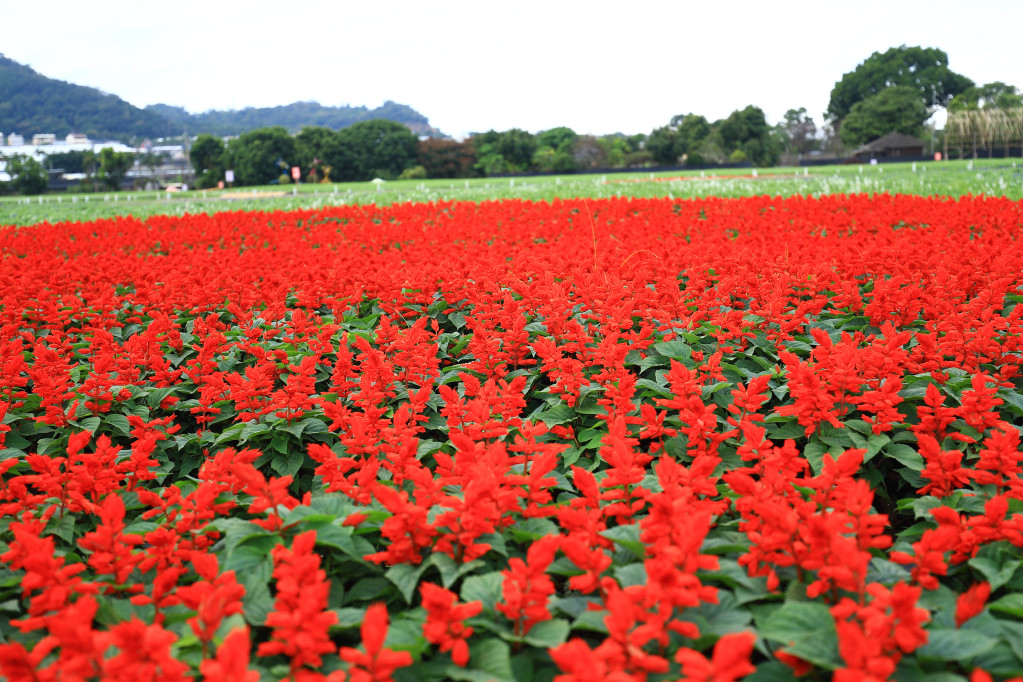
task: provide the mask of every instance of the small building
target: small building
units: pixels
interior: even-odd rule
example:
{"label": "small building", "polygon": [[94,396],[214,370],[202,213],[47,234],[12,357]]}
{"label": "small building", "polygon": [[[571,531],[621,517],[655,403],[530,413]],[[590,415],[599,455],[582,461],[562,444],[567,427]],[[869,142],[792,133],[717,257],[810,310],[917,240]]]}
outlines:
{"label": "small building", "polygon": [[65,143],[69,145],[74,144],[89,144],[90,141],[86,135],[82,133],[69,133],[65,139]]}
{"label": "small building", "polygon": [[52,145],[56,143],[56,135],[52,133],[39,133],[33,135],[32,141],[32,145],[38,146],[47,145]]}
{"label": "small building", "polygon": [[13,132],[8,135],[7,140],[7,144],[10,146],[22,146],[25,144],[24,137]]}
{"label": "small building", "polygon": [[883,159],[914,157],[920,157],[924,155],[924,143],[914,137],[894,131],[865,144],[855,150],[853,156],[860,159]]}

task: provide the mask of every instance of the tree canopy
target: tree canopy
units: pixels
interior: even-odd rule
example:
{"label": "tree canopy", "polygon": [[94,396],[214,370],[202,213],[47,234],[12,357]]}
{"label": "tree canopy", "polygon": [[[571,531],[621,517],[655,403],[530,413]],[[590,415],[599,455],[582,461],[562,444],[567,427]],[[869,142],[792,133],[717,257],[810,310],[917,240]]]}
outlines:
{"label": "tree canopy", "polygon": [[231,141],[227,148],[227,164],[234,170],[237,183],[243,185],[259,185],[274,182],[283,174],[287,174],[289,167],[295,163],[295,140],[284,127],[270,127],[248,132]]}
{"label": "tree canopy", "polygon": [[980,86],[971,86],[952,99],[948,106],[950,111],[959,111],[975,109],[1006,109],[1023,107],[1023,97],[1017,87],[997,81]]}
{"label": "tree canopy", "polygon": [[368,180],[378,177],[386,180],[398,177],[404,169],[416,165],[417,153],[417,137],[406,127],[393,121],[379,120],[371,120],[357,123],[337,133],[340,145],[351,152],[353,165],[343,170],[337,179]]}
{"label": "tree canopy", "polygon": [[843,142],[850,146],[857,146],[894,131],[913,136],[920,136],[925,122],[928,116],[928,111],[915,89],[907,86],[893,86],[885,89],[873,96],[856,103],[845,118],[839,132]]}
{"label": "tree canopy", "polygon": [[11,176],[10,185],[15,192],[24,195],[35,195],[45,192],[48,182],[47,175],[43,167],[35,158],[25,155],[13,155],[6,159],[6,172]]}
{"label": "tree canopy", "polygon": [[957,95],[974,85],[973,81],[949,69],[947,53],[937,48],[909,47],[904,45],[888,49],[885,53],[875,52],[852,71],[843,75],[832,90],[826,115],[833,122],[843,121],[851,111],[854,105],[880,93],[887,88],[901,86],[909,88],[915,93],[925,108],[934,100],[936,104],[946,106]]}

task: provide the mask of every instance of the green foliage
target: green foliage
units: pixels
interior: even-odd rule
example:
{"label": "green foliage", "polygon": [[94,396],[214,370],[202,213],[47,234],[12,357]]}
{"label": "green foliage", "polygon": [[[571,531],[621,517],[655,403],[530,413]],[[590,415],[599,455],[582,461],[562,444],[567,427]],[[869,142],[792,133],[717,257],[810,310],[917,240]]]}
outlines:
{"label": "green foliage", "polygon": [[909,47],[904,45],[891,48],[883,53],[875,52],[852,71],[843,75],[832,90],[827,115],[831,121],[843,121],[856,104],[878,94],[888,87],[904,86],[912,89],[925,107],[931,103],[933,95],[936,104],[945,106],[957,95],[974,85],[971,79],[949,70],[947,53],[937,48]]}
{"label": "green foliage", "polygon": [[85,173],[85,152],[81,151],[66,151],[47,155],[45,164],[48,169],[53,170],[60,170],[65,173]]}
{"label": "green foliage", "polygon": [[745,152],[741,149],[736,149],[730,154],[728,158],[728,162],[734,164],[743,163],[749,160]]}
{"label": "green foliage", "polygon": [[243,134],[229,143],[226,151],[227,159],[226,165],[233,168],[237,185],[252,185],[269,184],[277,179],[295,160],[295,140],[282,126],[256,130]]}
{"label": "green foliage", "polygon": [[422,166],[418,165],[407,168],[400,174],[399,179],[404,180],[419,180],[428,178],[425,168]]}
{"label": "green foliage", "polygon": [[357,123],[338,132],[340,144],[351,152],[353,159],[353,165],[347,168],[341,167],[337,180],[368,180],[378,177],[386,180],[397,178],[405,168],[416,164],[417,138],[406,126],[393,122],[379,119]]}
{"label": "green foliage", "polygon": [[134,160],[134,155],[127,152],[117,152],[108,147],[101,150],[99,156],[99,171],[98,178],[105,187],[115,191],[120,189],[128,171],[132,167]]}
{"label": "green foliage", "polygon": [[711,125],[704,116],[690,113],[676,116],[671,119],[670,126],[677,134],[680,154],[687,155],[696,150],[699,146],[711,133]]}
{"label": "green foliage", "polygon": [[568,151],[579,136],[570,128],[562,126],[550,129],[542,132],[537,136],[536,141],[539,147],[546,147],[556,151]]}
{"label": "green foliage", "polygon": [[961,111],[975,109],[1006,109],[1023,107],[1023,94],[1014,86],[997,81],[980,86],[971,86],[952,99],[948,106],[950,111]]}
{"label": "green foliage", "polygon": [[73,131],[83,133],[94,139],[125,139],[174,135],[179,129],[157,114],[137,108],[117,97],[92,88],[76,85],[45,77],[26,66],[0,55],[0,131],[51,132],[62,138]]}
{"label": "green foliage", "polygon": [[530,169],[533,156],[538,146],[536,138],[528,132],[517,128],[513,128],[501,134],[496,146],[498,152],[502,157],[511,172],[522,172]]}
{"label": "green foliage", "polygon": [[11,177],[10,186],[16,193],[24,195],[36,195],[45,192],[48,182],[47,175],[43,167],[35,158],[25,155],[14,155],[6,159],[6,171]]}
{"label": "green foliage", "polygon": [[669,126],[664,126],[653,130],[647,138],[645,148],[652,156],[655,162],[661,165],[673,165],[677,164],[681,153],[678,133]]}
{"label": "green foliage", "polygon": [[429,138],[417,142],[417,163],[426,170],[428,178],[454,178],[471,177],[475,175],[474,168],[476,164],[476,150],[472,143],[468,141],[463,142],[434,138]]}
{"label": "green foliage", "polygon": [[221,136],[236,135],[261,128],[280,126],[294,132],[306,127],[321,127],[339,130],[360,122],[376,119],[382,119],[400,123],[420,134],[437,133],[429,124],[428,118],[408,106],[388,101],[376,108],[342,106],[338,107],[324,106],[315,102],[299,102],[277,107],[249,107],[239,110],[213,110],[197,114],[191,114],[181,107],[158,104],[147,107],[146,111],[160,115],[175,124],[179,128]]}
{"label": "green foliage", "polygon": [[894,131],[917,137],[922,134],[924,122],[928,115],[927,109],[913,88],[902,86],[897,86],[884,89],[876,95],[855,104],[850,111],[840,129],[840,135],[843,142],[851,146],[857,146]]}
{"label": "green foliage", "polygon": [[191,164],[195,172],[198,187],[205,188],[216,186],[218,182],[224,179],[224,164],[225,146],[220,138],[204,134],[198,136],[191,146],[190,155]]}
{"label": "green foliage", "polygon": [[329,166],[331,180],[351,178],[356,175],[356,156],[354,150],[345,144],[341,135],[336,131],[326,127],[304,127],[295,137],[296,151],[296,164],[302,167],[306,172],[318,165],[320,169],[318,175],[322,176],[324,167]]}
{"label": "green foliage", "polygon": [[[579,141],[584,141],[572,129],[565,127],[558,127],[540,133],[536,138],[537,148],[532,158],[532,168],[542,172],[571,172],[577,170],[580,166],[574,154],[574,149]],[[579,147],[579,151],[586,157],[591,143],[585,141]],[[601,149],[597,156],[606,158],[606,153]],[[587,160],[592,162],[592,152]]]}
{"label": "green foliage", "polygon": [[724,150],[729,154],[740,149],[754,165],[767,166],[777,163],[780,151],[768,125],[763,110],[751,105],[741,110],[733,111],[728,118],[715,124],[722,140]]}

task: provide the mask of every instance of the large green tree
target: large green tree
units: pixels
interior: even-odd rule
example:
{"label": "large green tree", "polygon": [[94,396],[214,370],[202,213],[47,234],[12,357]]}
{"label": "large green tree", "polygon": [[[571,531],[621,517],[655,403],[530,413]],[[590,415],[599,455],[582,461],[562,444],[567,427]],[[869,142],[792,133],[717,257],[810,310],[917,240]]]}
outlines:
{"label": "large green tree", "polygon": [[923,129],[923,125],[928,116],[928,110],[914,88],[903,86],[894,86],[883,90],[877,94],[855,104],[847,115],[839,131],[840,137],[846,145],[857,146],[894,131],[913,136],[921,136]]}
{"label": "large green tree", "polygon": [[316,126],[304,128],[295,136],[297,164],[301,166],[307,176],[316,165],[319,178],[324,177],[326,167],[330,166],[329,179],[334,180],[355,179],[357,174],[357,163],[354,149],[344,143],[342,136],[336,131],[325,127]]}
{"label": "large green tree", "polygon": [[497,143],[497,149],[508,165],[509,170],[513,172],[524,172],[530,170],[533,157],[538,147],[536,137],[527,131],[516,128],[503,132]]}
{"label": "large green tree", "polygon": [[32,156],[16,154],[6,158],[6,171],[11,177],[10,186],[16,192],[23,195],[35,195],[45,192],[48,182],[46,171],[40,163]]}
{"label": "large green tree", "polygon": [[404,169],[416,165],[417,137],[405,126],[394,122],[379,119],[357,123],[338,132],[341,144],[351,150],[353,158],[352,177],[345,177],[343,172],[338,179],[369,180],[377,177],[388,179],[397,178]]}
{"label": "large green tree", "polygon": [[878,94],[887,88],[895,86],[903,86],[913,90],[924,106],[930,105],[933,99],[935,104],[945,106],[957,95],[974,85],[970,79],[949,69],[947,53],[937,48],[909,47],[903,45],[889,49],[883,53],[875,52],[852,71],[843,75],[832,90],[826,115],[831,122],[842,122],[851,111],[854,105]]}
{"label": "large green tree", "polygon": [[296,162],[294,138],[282,127],[271,127],[254,130],[243,134],[228,144],[226,165],[234,170],[237,185],[264,185],[276,180]]}
{"label": "large green tree", "polygon": [[470,177],[474,174],[473,169],[477,160],[475,147],[468,141],[461,142],[436,138],[429,138],[424,140],[420,140],[417,145],[417,159],[418,165],[423,166],[429,178],[453,178]]}
{"label": "large green tree", "polygon": [[669,125],[677,134],[679,155],[688,155],[697,149],[703,141],[711,133],[711,125],[704,116],[690,113],[682,115],[677,115],[671,119]]}
{"label": "large green tree", "polygon": [[[716,124],[724,150],[732,158],[744,157],[756,165],[767,166],[777,163],[780,153],[779,146],[771,133],[771,128],[767,123],[765,113],[757,106],[749,105],[743,109],[734,111],[725,119]],[[733,155],[737,151],[741,151],[742,155]]]}
{"label": "large green tree", "polygon": [[220,181],[224,179],[224,165],[225,147],[223,141],[218,137],[206,134],[198,135],[190,150],[190,161],[195,172],[198,187],[202,188],[213,187]]}
{"label": "large green tree", "polygon": [[655,163],[662,165],[673,165],[677,164],[682,152],[678,132],[669,126],[662,126],[651,131],[645,142],[645,150],[651,154]]}
{"label": "large green tree", "polygon": [[111,148],[105,147],[99,152],[99,179],[106,188],[115,191],[121,188],[123,181],[134,162],[134,155],[128,152],[118,152]]}
{"label": "large green tree", "polygon": [[536,136],[537,149],[532,160],[532,164],[535,169],[542,172],[570,172],[579,169],[579,162],[575,159],[574,148],[580,138],[578,134],[570,128],[562,126],[544,131]]}

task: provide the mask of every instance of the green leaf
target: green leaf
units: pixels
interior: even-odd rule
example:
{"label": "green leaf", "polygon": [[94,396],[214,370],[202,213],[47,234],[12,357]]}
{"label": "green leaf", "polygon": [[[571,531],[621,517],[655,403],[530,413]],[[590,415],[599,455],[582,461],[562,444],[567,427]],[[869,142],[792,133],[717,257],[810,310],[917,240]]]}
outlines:
{"label": "green leaf", "polygon": [[645,546],[640,540],[640,530],[639,526],[635,524],[617,526],[602,532],[602,536],[615,542],[631,552],[639,559],[645,558]]}
{"label": "green leaf", "polygon": [[360,627],[365,618],[365,608],[349,607],[330,609],[337,615],[338,621],[334,627],[341,629],[350,629]]}
{"label": "green leaf", "polygon": [[412,597],[416,590],[422,575],[431,565],[427,562],[423,562],[418,566],[405,563],[394,565],[385,572],[384,576],[394,584],[405,600],[406,604],[412,604]]}
{"label": "green leaf", "polygon": [[421,609],[414,612],[405,612],[394,617],[389,626],[385,646],[394,650],[410,652],[414,658],[420,658],[429,646],[423,634],[423,626],[425,619],[425,614]]}
{"label": "green leaf", "polygon": [[499,571],[494,571],[486,574],[469,576],[463,581],[460,597],[463,602],[481,601],[486,610],[493,612],[495,606],[502,598],[503,577]]}
{"label": "green leaf", "polygon": [[678,340],[671,340],[653,344],[651,348],[655,352],[664,357],[674,359],[688,359],[692,357],[692,348],[688,345]]}
{"label": "green leaf", "polygon": [[916,654],[921,658],[943,661],[954,661],[962,663],[991,649],[997,643],[996,639],[980,633],[962,629],[950,629],[943,628],[928,630],[928,643],[916,650]]}
{"label": "green leaf", "polygon": [[47,523],[42,535],[52,535],[60,538],[66,543],[73,544],[74,540],[74,532],[77,515],[66,511],[62,516],[54,515]]}
{"label": "green leaf", "polygon": [[131,427],[127,417],[121,414],[112,414],[105,417],[105,422],[112,427],[115,432],[125,437],[129,436],[131,431]]}
{"label": "green leaf", "polygon": [[436,567],[440,573],[442,585],[445,589],[449,589],[455,581],[463,575],[471,572],[482,566],[486,565],[484,561],[479,559],[463,564],[458,564],[450,557],[446,554],[437,552],[430,555],[428,562]]}
{"label": "green leaf", "polygon": [[255,580],[250,581],[241,581],[245,588],[245,594],[243,598],[243,613],[246,620],[251,626],[262,626],[265,622],[267,616],[274,608],[274,601],[266,582]]}
{"label": "green leaf", "polygon": [[1023,562],[1018,559],[1013,559],[1005,561],[1000,565],[990,558],[979,556],[973,558],[968,561],[968,565],[983,575],[986,580],[990,583],[992,591],[995,591],[1010,581]]}
{"label": "green leaf", "polygon": [[1001,598],[996,601],[989,604],[989,609],[993,612],[1003,613],[1018,618],[1023,618],[1023,594],[1016,593],[1012,593]]}
{"label": "green leaf", "polygon": [[759,627],[759,633],[761,637],[780,643],[787,652],[823,668],[832,670],[843,664],[838,652],[838,640],[833,618],[826,604],[814,602],[787,602],[769,615]]}
{"label": "green leaf", "polygon": [[617,580],[622,587],[626,587],[646,584],[647,580],[647,576],[646,569],[643,563],[637,562],[617,565],[612,564],[612,569]]}
{"label": "green leaf", "polygon": [[273,470],[282,477],[287,476],[294,476],[301,468],[305,460],[305,453],[298,449],[292,449],[286,452],[277,452],[271,460],[270,465]]}
{"label": "green leaf", "polygon": [[966,682],[966,678],[960,675],[949,672],[944,672],[928,671],[923,669],[915,658],[904,658],[900,662],[891,678],[900,682]]}
{"label": "green leaf", "polygon": [[382,598],[392,587],[390,581],[379,577],[367,577],[359,580],[344,595],[345,603],[363,603],[376,600]]}
{"label": "green leaf", "polygon": [[497,638],[488,638],[470,646],[470,659],[466,669],[461,669],[456,666],[452,666],[446,671],[452,680],[470,680],[474,682],[486,682],[490,680],[497,682],[515,682],[511,661],[511,650],[507,643]]}
{"label": "green leaf", "polygon": [[925,465],[923,458],[917,450],[903,443],[890,443],[883,448],[883,454],[887,457],[891,457],[906,467],[914,471],[919,472],[923,470]]}
{"label": "green leaf", "polygon": [[523,642],[531,646],[545,649],[563,644],[567,639],[570,627],[567,620],[557,618],[541,622],[533,626],[523,638]]}
{"label": "green leaf", "polygon": [[239,435],[239,443],[245,443],[256,435],[270,431],[269,425],[252,420],[244,424]]}
{"label": "green leaf", "polygon": [[741,607],[736,598],[731,592],[722,590],[718,592],[719,600],[717,604],[709,603],[701,603],[698,607],[686,609],[682,615],[681,620],[693,623],[699,628],[701,638],[710,636],[717,637],[747,629],[752,619],[751,613]]}
{"label": "green leaf", "polygon": [[354,534],[354,529],[350,527],[345,527],[332,524],[317,528],[316,544],[337,549],[350,558],[360,563],[370,565],[362,557],[375,552],[374,547],[365,539]]}
{"label": "green leaf", "polygon": [[574,409],[563,403],[557,403],[552,407],[534,416],[534,418],[539,418],[549,427],[566,423],[576,419],[576,413]]}

